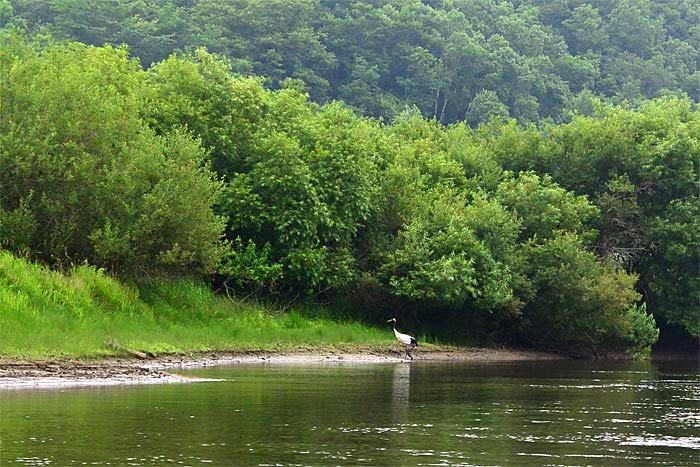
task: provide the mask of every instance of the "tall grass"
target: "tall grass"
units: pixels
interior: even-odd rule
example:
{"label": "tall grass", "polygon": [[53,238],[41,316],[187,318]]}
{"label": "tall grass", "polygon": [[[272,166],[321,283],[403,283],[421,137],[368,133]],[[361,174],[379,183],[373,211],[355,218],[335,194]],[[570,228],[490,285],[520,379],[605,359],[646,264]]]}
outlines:
{"label": "tall grass", "polygon": [[378,330],[355,323],[338,323],[327,319],[306,317],[297,310],[275,315],[260,305],[237,302],[213,294],[206,285],[188,279],[166,280],[150,280],[137,286],[125,284],[90,266],[80,266],[65,274],[15,257],[9,253],[0,251],[0,356],[40,358],[62,356],[86,357],[111,355],[116,352],[104,344],[109,339],[132,349],[157,353],[217,350],[280,349],[311,345],[388,345],[393,338],[387,329]]}

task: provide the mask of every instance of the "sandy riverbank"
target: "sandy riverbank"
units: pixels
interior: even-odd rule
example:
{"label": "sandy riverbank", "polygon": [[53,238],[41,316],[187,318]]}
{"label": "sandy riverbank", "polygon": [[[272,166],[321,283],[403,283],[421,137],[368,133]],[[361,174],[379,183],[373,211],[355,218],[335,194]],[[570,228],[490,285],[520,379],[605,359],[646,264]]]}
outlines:
{"label": "sandy riverbank", "polygon": [[[157,384],[199,382],[208,380],[188,378],[166,371],[171,369],[233,364],[337,364],[388,363],[408,361],[404,355],[390,349],[355,348],[349,349],[297,349],[290,351],[262,351],[210,352],[190,354],[164,354],[148,360],[112,357],[97,360],[85,359],[81,360],[60,358],[47,360],[9,359],[0,357],[0,389],[63,388],[85,386],[99,386],[137,384]],[[445,347],[432,346],[413,351],[414,361],[513,361],[558,359],[562,357],[554,354],[524,350]]]}

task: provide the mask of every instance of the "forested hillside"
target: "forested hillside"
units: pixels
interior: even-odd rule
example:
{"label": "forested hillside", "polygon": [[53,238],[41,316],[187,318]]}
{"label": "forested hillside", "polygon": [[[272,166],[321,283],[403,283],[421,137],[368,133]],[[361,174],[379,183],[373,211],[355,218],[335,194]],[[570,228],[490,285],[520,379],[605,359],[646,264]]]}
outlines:
{"label": "forested hillside", "polygon": [[272,89],[290,85],[302,87],[316,102],[324,103],[337,98],[363,114],[389,121],[408,105],[417,105],[426,119],[434,117],[445,124],[465,120],[473,126],[495,115],[509,115],[522,123],[546,120],[569,122],[573,114],[591,115],[597,98],[634,108],[646,99],[670,95],[686,95],[696,102],[700,99],[700,1],[696,0],[546,0],[344,0],[119,0],[0,0],[0,26],[10,23],[26,29],[99,46],[127,44],[132,55],[146,67],[167,57],[174,51],[192,51],[201,46],[231,59],[232,69],[244,75],[263,76]]}
{"label": "forested hillside", "polygon": [[[217,0],[157,2],[70,0],[0,0],[0,156],[0,248],[68,273],[84,262],[130,282],[145,277],[202,276],[230,294],[327,303],[344,316],[376,323],[395,315],[430,334],[450,340],[528,345],[582,356],[616,351],[645,352],[657,339],[659,326],[666,341],[695,343],[700,335],[700,115],[697,104],[698,29],[693,2],[625,2],[625,12],[606,3],[451,1],[416,2],[232,1]],[[658,63],[667,42],[690,47],[677,55],[686,65]],[[656,34],[644,40],[622,34],[627,24],[647,24]],[[571,31],[595,24],[600,36]],[[592,70],[591,79],[578,80],[581,65]],[[646,70],[666,78],[647,81]],[[637,62],[641,68],[614,73]],[[586,13],[600,21],[576,20]]]}

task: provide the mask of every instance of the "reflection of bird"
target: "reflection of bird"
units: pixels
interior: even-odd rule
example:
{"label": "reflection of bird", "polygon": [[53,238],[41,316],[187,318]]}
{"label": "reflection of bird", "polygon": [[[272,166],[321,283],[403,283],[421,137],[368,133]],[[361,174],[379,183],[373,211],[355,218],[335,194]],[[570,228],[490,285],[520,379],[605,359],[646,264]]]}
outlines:
{"label": "reflection of bird", "polygon": [[418,344],[417,340],[411,336],[397,331],[396,326],[396,318],[389,319],[386,323],[393,322],[393,329],[396,339],[403,345],[407,346],[406,351],[406,355],[412,360],[414,359],[410,353]]}
{"label": "reflection of bird", "polygon": [[406,422],[406,414],[410,405],[410,386],[411,380],[412,362],[404,362],[393,364],[392,393],[392,416],[397,417],[396,422]]}

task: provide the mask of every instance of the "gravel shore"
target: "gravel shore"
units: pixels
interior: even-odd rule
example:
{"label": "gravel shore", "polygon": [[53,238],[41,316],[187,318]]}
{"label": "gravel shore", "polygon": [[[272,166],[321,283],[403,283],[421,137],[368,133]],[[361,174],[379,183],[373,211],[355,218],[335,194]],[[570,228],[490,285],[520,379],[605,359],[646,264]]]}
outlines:
{"label": "gravel shore", "polygon": [[[397,349],[334,349],[297,349],[289,351],[259,351],[213,352],[186,354],[163,354],[147,360],[112,357],[100,359],[79,359],[62,358],[43,360],[11,359],[0,357],[0,390],[13,389],[58,388],[138,384],[157,384],[211,381],[199,378],[187,378],[167,371],[172,369],[234,364],[337,364],[390,363],[407,361],[406,356]],[[560,359],[557,355],[526,350],[469,348],[431,346],[418,348],[412,352],[415,361],[512,361]]]}

